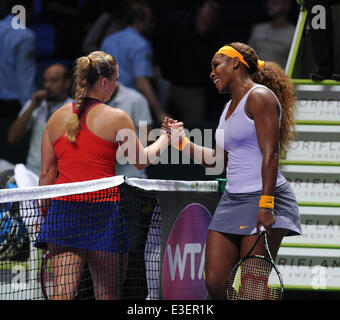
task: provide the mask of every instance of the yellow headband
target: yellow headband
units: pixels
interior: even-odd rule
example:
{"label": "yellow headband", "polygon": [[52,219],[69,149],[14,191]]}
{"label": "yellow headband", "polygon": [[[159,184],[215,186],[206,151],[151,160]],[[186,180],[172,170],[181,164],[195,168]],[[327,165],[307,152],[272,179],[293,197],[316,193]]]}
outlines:
{"label": "yellow headband", "polygon": [[258,71],[261,70],[262,66],[263,67],[265,63],[265,61],[258,59],[258,66],[257,67]]}
{"label": "yellow headband", "polygon": [[[248,64],[245,60],[242,54],[237,51],[237,50],[230,46],[224,46],[218,50],[215,54],[215,55],[220,54],[222,54],[232,58],[238,57],[241,62],[249,68],[250,68]],[[258,70],[260,70],[263,66],[265,62],[261,60],[258,59]]]}

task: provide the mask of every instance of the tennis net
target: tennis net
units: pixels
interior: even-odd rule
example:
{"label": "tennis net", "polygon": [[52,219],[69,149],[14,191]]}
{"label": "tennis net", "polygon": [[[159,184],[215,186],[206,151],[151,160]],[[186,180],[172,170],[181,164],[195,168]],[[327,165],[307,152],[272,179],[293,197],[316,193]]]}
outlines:
{"label": "tennis net", "polygon": [[11,173],[7,171],[0,195],[0,300],[87,299],[158,299],[160,264],[159,254],[160,240],[160,213],[158,200],[154,191],[147,190],[128,184],[123,176],[76,183],[26,188],[16,188],[15,181]]}

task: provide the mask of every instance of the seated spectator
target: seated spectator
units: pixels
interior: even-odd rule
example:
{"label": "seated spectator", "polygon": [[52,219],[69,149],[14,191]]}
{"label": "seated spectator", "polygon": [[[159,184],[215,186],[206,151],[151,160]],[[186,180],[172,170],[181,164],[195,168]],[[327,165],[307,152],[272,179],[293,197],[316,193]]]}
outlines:
{"label": "seated spectator", "polygon": [[[28,0],[22,1],[14,1],[8,1],[8,15],[0,21],[0,111],[0,116],[3,117],[15,118],[23,105],[36,89],[35,79],[36,73],[35,50],[35,37],[32,31],[26,27],[31,23],[33,15],[33,2]],[[19,23],[19,18],[11,14],[12,7],[16,5],[21,5],[25,7],[26,11],[26,25],[21,28],[12,27]]]}
{"label": "seated spectator", "polygon": [[47,122],[52,113],[62,106],[72,101],[68,94],[71,83],[67,70],[63,65],[56,64],[47,68],[44,73],[44,88],[35,92],[32,96],[32,98],[27,101],[16,119],[9,129],[8,138],[9,143],[18,143],[31,128],[31,133],[30,144],[26,163],[26,167],[33,172],[38,175],[40,174],[41,162],[41,139]]}
{"label": "seated spectator", "polygon": [[138,1],[136,0],[131,2],[127,9],[126,18],[128,25],[127,27],[105,38],[100,50],[106,52],[115,57],[119,64],[120,78],[121,83],[128,87],[139,90],[145,96],[156,119],[161,122],[163,118],[166,114],[163,109],[155,92],[151,82],[153,75],[152,57],[153,55],[152,47],[146,37],[150,33],[152,20],[152,13],[148,4],[144,1]]}
{"label": "seated spectator", "polygon": [[292,5],[292,0],[267,0],[267,13],[269,20],[268,22],[255,25],[253,29],[248,42],[256,51],[260,58],[259,59],[272,61],[277,63],[284,69],[286,65],[293,38],[294,37],[295,27],[289,20],[289,15]]}
{"label": "seated spectator", "polygon": [[[107,104],[108,105],[124,110],[131,118],[133,122],[140,141],[145,144],[144,147],[148,146],[147,145],[147,141],[148,135],[151,129],[152,121],[152,117],[150,112],[148,103],[144,96],[136,90],[126,87],[122,83],[118,83],[116,88],[111,99]],[[147,178],[145,170],[138,170],[131,164],[121,154],[120,160],[116,165],[116,175],[123,175],[127,177]],[[119,162],[126,162],[126,164],[120,164]]]}

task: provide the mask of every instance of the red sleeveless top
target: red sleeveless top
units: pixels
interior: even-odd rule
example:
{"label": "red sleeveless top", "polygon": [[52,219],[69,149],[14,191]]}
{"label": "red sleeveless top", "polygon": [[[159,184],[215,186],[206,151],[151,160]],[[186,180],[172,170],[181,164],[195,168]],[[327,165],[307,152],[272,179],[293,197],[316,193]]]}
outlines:
{"label": "red sleeveless top", "polygon": [[52,144],[57,158],[57,164],[59,172],[57,184],[84,181],[115,176],[116,151],[118,147],[118,143],[113,143],[97,136],[89,130],[86,123],[88,112],[103,102],[92,98],[86,98],[79,118],[80,122],[80,129],[75,143],[71,143],[64,133]]}

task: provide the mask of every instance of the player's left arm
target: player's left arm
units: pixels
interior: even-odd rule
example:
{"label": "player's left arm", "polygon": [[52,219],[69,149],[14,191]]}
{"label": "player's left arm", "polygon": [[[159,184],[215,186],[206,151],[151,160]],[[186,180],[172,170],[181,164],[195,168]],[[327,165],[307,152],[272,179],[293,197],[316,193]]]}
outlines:
{"label": "player's left arm", "polygon": [[[245,110],[248,116],[254,120],[259,147],[263,155],[262,168],[261,166],[262,184],[262,195],[272,196],[274,195],[277,178],[279,159],[279,145],[280,137],[279,114],[279,106],[273,94],[264,88],[258,88],[251,92],[248,98]],[[267,208],[259,208],[257,219],[258,228],[262,224],[268,231],[276,220],[272,210]]]}
{"label": "player's left arm", "polygon": [[246,113],[254,120],[259,147],[263,155],[262,170],[263,187],[262,192],[266,195],[273,195],[274,193],[277,177],[279,158],[279,145],[280,137],[279,114],[279,106],[273,94],[267,90],[262,88],[257,88],[249,95],[246,106]]}

